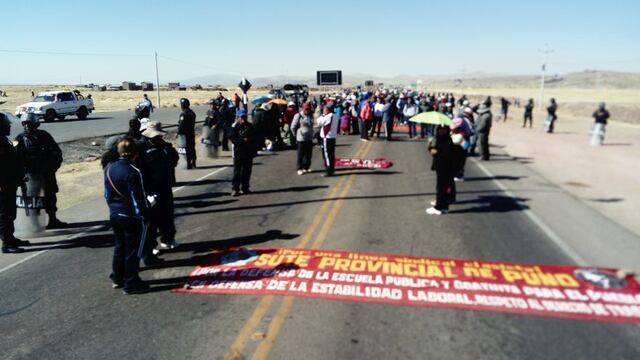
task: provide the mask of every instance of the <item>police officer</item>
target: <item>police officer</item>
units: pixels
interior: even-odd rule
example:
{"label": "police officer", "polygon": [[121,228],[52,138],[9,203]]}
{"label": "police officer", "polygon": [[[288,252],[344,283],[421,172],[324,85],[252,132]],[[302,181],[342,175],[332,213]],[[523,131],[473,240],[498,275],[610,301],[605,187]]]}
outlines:
{"label": "police officer", "polygon": [[252,170],[253,158],[256,153],[256,146],[254,135],[254,128],[252,124],[247,121],[247,113],[245,109],[241,108],[238,112],[238,118],[236,122],[231,128],[229,137],[233,145],[233,164],[234,168],[233,172],[232,187],[233,190],[231,195],[235,197],[240,196],[240,188],[244,194],[250,194],[250,181]]}
{"label": "police officer", "polygon": [[159,230],[161,236],[160,247],[166,249],[173,249],[179,245],[175,240],[176,228],[174,222],[174,208],[172,188],[175,184],[175,167],[178,161],[178,154],[171,144],[163,140],[166,132],[162,130],[162,125],[158,122],[150,122],[147,129],[142,134],[147,140],[147,148],[143,156],[143,175],[146,193],[155,197],[155,203],[150,210],[150,222],[143,260],[145,264],[150,266],[160,262],[153,253],[153,249],[157,246],[156,235]]}
{"label": "police officer", "polygon": [[229,151],[229,137],[231,130],[231,126],[234,124],[236,115],[236,110],[232,103],[228,99],[224,98],[224,99],[220,101],[220,111],[222,115],[223,124],[222,125],[223,136],[222,139],[222,151]]}
{"label": "police officer", "polygon": [[195,137],[195,127],[196,115],[190,108],[190,101],[185,98],[180,98],[180,105],[182,110],[178,125],[178,134],[186,137],[186,142],[187,169],[196,168],[196,160]]}
{"label": "police officer", "polygon": [[113,288],[123,288],[125,294],[133,294],[146,291],[149,287],[142,282],[139,276],[139,262],[140,244],[143,239],[145,226],[149,211],[141,173],[133,164],[138,155],[138,147],[133,138],[125,137],[118,142],[117,149],[120,158],[112,162],[105,168],[104,174],[105,198],[110,210],[110,220],[115,239],[111,278]]}
{"label": "police officer", "polygon": [[40,122],[34,113],[24,113],[21,118],[24,132],[16,137],[18,155],[24,165],[26,173],[37,174],[43,177],[44,183],[44,206],[49,219],[46,229],[57,229],[64,228],[67,224],[61,221],[56,217],[57,207],[57,198],[58,186],[55,173],[59,169],[63,162],[62,151],[54,139],[48,132],[38,129]]}
{"label": "police officer", "polygon": [[14,221],[16,217],[16,191],[18,186],[22,183],[24,176],[24,170],[20,163],[15,149],[11,142],[7,138],[10,134],[11,122],[4,113],[0,113],[0,215],[0,238],[2,241],[2,253],[20,253],[25,251],[18,246],[30,245],[29,241],[23,241],[14,237]]}
{"label": "police officer", "polygon": [[213,99],[208,102],[210,108],[206,114],[206,118],[203,126],[209,126],[212,132],[211,137],[213,141],[212,145],[216,148],[220,145],[220,131],[224,125],[223,116],[219,109],[218,103]]}

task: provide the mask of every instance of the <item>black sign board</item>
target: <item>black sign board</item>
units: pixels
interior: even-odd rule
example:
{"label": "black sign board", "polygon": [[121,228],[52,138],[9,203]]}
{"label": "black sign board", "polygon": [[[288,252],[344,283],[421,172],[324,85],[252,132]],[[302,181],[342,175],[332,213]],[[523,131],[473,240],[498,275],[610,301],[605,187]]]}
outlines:
{"label": "black sign board", "polygon": [[246,78],[242,78],[242,79],[238,85],[241,90],[245,93],[250,89],[252,85]]}
{"label": "black sign board", "polygon": [[322,85],[327,85],[331,86],[342,85],[342,72],[339,70],[335,70],[331,71],[317,71],[317,85],[321,86]]}

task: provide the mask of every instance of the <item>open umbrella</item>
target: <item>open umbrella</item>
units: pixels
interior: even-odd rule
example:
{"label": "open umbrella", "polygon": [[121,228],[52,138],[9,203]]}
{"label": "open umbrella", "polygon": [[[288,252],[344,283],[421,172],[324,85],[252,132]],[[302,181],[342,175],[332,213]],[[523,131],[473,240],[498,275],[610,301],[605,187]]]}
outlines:
{"label": "open umbrella", "polygon": [[263,96],[258,96],[251,101],[251,102],[253,105],[257,105],[268,101],[272,99],[273,97],[273,95],[261,95]]}
{"label": "open umbrella", "polygon": [[279,98],[277,99],[273,99],[268,102],[270,103],[280,105],[287,105],[288,103],[288,101],[284,99]]}
{"label": "open umbrella", "polygon": [[435,111],[426,112],[420,113],[410,118],[409,121],[417,123],[425,124],[442,125],[451,125],[453,121],[449,117],[439,112]]}

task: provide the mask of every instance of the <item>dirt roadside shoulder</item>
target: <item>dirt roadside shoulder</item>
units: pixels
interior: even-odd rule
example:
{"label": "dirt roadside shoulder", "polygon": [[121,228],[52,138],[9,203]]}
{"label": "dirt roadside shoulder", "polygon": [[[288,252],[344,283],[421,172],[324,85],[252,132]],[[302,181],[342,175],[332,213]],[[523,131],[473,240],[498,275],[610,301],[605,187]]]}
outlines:
{"label": "dirt roadside shoulder", "polygon": [[507,122],[494,122],[490,139],[492,144],[501,148],[520,162],[528,166],[561,188],[612,220],[640,236],[640,223],[636,220],[640,209],[640,184],[636,178],[640,171],[640,126],[623,123],[612,122],[608,125],[604,145],[595,147],[588,144],[589,134],[593,120],[567,117],[560,113],[555,133],[549,135],[543,131],[544,121],[543,113],[535,113],[534,128],[522,128],[522,114],[514,111]]}

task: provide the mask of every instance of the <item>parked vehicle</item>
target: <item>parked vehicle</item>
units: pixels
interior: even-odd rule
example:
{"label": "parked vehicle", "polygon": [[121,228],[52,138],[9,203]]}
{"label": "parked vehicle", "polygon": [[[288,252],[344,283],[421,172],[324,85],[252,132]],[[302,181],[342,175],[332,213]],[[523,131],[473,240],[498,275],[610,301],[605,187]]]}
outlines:
{"label": "parked vehicle", "polygon": [[25,113],[34,113],[39,118],[43,118],[46,122],[50,122],[56,119],[60,120],[64,120],[66,116],[75,115],[80,120],[85,120],[90,113],[95,110],[93,101],[89,95],[86,99],[77,89],[72,91],[61,91],[45,92],[37,94],[33,99],[33,101],[25,104],[19,105],[16,109],[15,115],[19,116]]}

